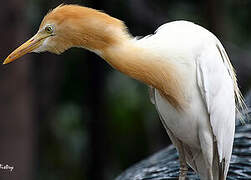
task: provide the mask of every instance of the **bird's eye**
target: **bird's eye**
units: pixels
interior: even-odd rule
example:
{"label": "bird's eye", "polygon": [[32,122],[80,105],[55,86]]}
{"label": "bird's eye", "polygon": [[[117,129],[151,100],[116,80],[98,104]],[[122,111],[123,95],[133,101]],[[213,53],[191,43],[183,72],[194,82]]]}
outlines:
{"label": "bird's eye", "polygon": [[45,31],[50,34],[53,32],[53,27],[49,25],[50,26],[46,26],[45,29]]}

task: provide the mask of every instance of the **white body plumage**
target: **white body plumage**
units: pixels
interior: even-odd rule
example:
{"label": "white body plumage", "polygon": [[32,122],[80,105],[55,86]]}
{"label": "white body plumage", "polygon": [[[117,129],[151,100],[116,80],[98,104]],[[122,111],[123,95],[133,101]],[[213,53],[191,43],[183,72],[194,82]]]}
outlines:
{"label": "white body plumage", "polygon": [[[201,179],[217,179],[225,179],[228,169],[230,161],[234,136],[235,126],[235,84],[234,73],[228,60],[224,49],[216,37],[211,33],[205,29],[192,23],[184,21],[178,21],[164,24],[157,30],[155,34],[136,41],[142,47],[148,48],[152,51],[159,54],[176,65],[180,74],[182,79],[183,90],[187,104],[183,111],[179,111],[175,108],[160,94],[158,90],[153,89],[152,99],[167,131],[172,141],[181,153],[176,144],[180,142],[184,150],[185,161],[200,175]],[[211,168],[212,174],[209,173]],[[237,94],[239,89],[236,89]]]}

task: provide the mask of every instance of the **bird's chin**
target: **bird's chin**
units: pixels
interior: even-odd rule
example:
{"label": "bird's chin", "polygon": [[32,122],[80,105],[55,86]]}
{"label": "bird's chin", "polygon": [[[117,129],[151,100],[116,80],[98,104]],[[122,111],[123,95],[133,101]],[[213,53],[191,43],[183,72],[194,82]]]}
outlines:
{"label": "bird's chin", "polygon": [[41,41],[43,41],[40,46],[33,50],[32,52],[39,53],[43,52],[48,51],[48,45],[47,47],[48,42],[48,38],[45,39]]}
{"label": "bird's chin", "polygon": [[37,53],[39,53],[47,51],[48,50],[42,47],[38,47],[38,48],[33,50],[32,52]]}

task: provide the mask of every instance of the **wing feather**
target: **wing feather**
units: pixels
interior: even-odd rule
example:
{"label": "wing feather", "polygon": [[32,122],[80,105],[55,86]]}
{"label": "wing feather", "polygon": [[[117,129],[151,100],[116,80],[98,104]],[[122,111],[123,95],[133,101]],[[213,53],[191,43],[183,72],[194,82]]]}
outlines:
{"label": "wing feather", "polygon": [[213,133],[217,142],[217,146],[220,164],[224,167],[224,174],[225,178],[228,170],[229,165],[231,156],[234,137],[235,125],[235,94],[240,95],[240,93],[238,89],[234,71],[229,60],[228,59],[226,54],[221,54],[226,51],[218,41],[216,44],[211,44],[207,46],[197,58],[196,62],[197,78],[197,83],[200,90],[201,95],[204,101],[207,108]]}

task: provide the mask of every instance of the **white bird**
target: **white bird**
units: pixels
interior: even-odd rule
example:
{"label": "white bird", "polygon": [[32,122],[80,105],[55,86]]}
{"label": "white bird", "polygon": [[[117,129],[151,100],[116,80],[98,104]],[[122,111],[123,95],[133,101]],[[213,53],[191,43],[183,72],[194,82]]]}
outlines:
{"label": "white bird", "polygon": [[185,180],[187,169],[187,164],[191,166],[203,180],[221,180],[226,179],[230,161],[234,137],[235,125],[235,114],[237,106],[243,107],[243,100],[237,84],[234,70],[223,47],[220,42],[212,33],[198,25],[185,21],[178,21],[167,23],[158,28],[154,34],[141,39],[132,38],[123,22],[104,13],[93,9],[74,5],[61,5],[48,13],[43,20],[36,35],[18,48],[7,57],[3,64],[8,63],[30,52],[39,52],[48,51],[59,54],[72,47],[81,47],[92,51],[102,57],[111,65],[118,70],[150,86],[151,92],[151,100],[155,105],[166,131],[179,152],[180,168],[180,180]]}

